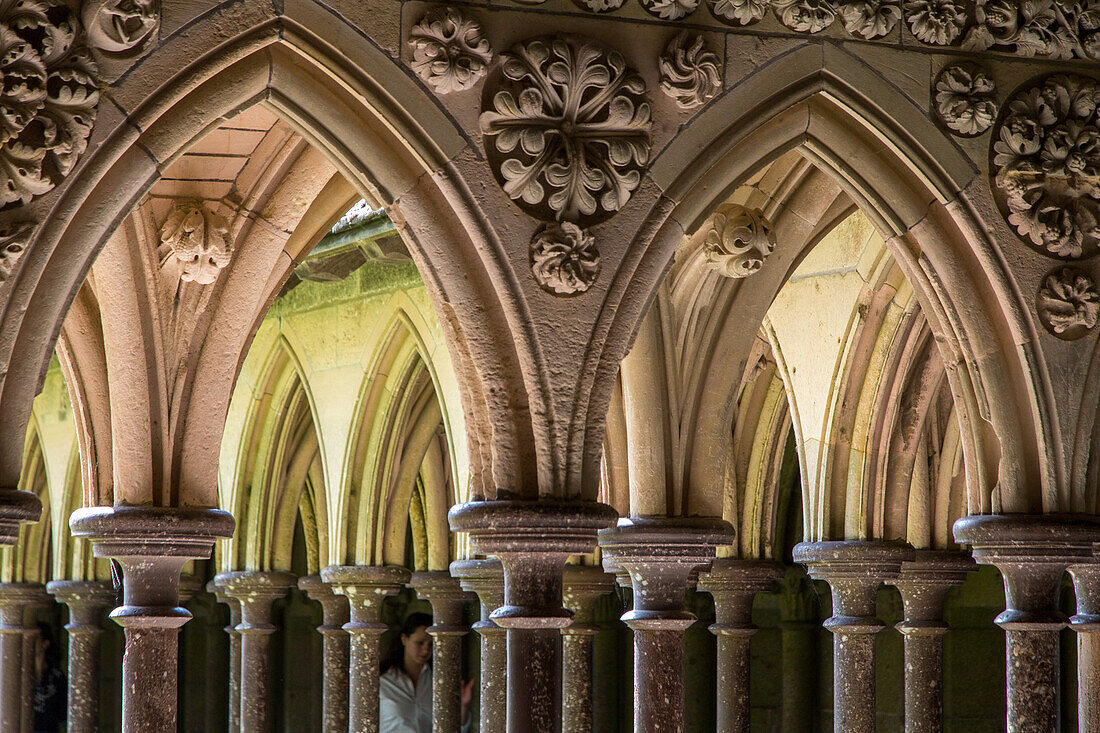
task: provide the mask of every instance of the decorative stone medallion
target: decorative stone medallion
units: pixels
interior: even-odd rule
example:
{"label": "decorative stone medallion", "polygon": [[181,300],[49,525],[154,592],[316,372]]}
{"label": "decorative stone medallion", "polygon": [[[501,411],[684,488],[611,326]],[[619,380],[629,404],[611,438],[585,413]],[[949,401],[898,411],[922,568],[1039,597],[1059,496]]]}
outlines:
{"label": "decorative stone medallion", "polygon": [[433,8],[410,30],[409,43],[413,52],[412,67],[415,73],[439,94],[468,89],[484,76],[492,55],[489,43],[486,39],[480,24],[464,15],[459,9],[452,7]]}
{"label": "decorative stone medallion", "polygon": [[794,31],[813,34],[824,30],[834,23],[837,15],[836,4],[830,0],[772,0],[772,5],[775,15],[785,26]]}
{"label": "decorative stone medallion", "polygon": [[651,116],[644,79],[627,66],[621,54],[591,39],[573,36],[538,37],[518,44],[501,57],[501,78],[487,98],[480,119],[488,159],[503,189],[519,205],[537,218],[587,225],[606,218],[621,209],[632,196],[649,161]]}
{"label": "decorative stone medallion", "polygon": [[1062,258],[1077,258],[1096,254],[1100,235],[1100,131],[1097,112],[1100,101],[1100,85],[1093,79],[1070,75],[1053,75],[1023,88],[1008,102],[1007,111],[996,132],[992,160],[995,185],[1008,221],[1023,238],[1043,253]]}
{"label": "decorative stone medallion", "polygon": [[604,13],[619,9],[623,5],[625,0],[575,0],[575,3],[580,7],[595,13]]}
{"label": "decorative stone medallion", "polygon": [[721,21],[734,26],[748,26],[759,22],[765,17],[769,4],[769,0],[707,0],[708,6],[713,16]]}
{"label": "decorative stone medallion", "polygon": [[663,20],[680,20],[696,10],[699,0],[640,0],[642,7],[655,16]]}
{"label": "decorative stone medallion", "polygon": [[974,136],[982,134],[994,124],[998,112],[995,84],[986,72],[976,64],[953,64],[943,68],[935,80],[935,108],[939,117],[949,129],[962,136]]}
{"label": "decorative stone medallion", "polygon": [[146,48],[160,27],[161,11],[159,0],[88,0],[84,5],[82,13],[89,45],[104,53],[123,56],[136,55]]}
{"label": "decorative stone medallion", "polygon": [[914,37],[927,44],[943,46],[952,44],[959,39],[967,22],[967,0],[906,0],[905,7],[908,25]]}
{"label": "decorative stone medallion", "polygon": [[592,236],[575,224],[564,222],[543,225],[535,234],[531,244],[530,251],[532,273],[539,285],[549,292],[561,296],[569,296],[585,292],[597,279],[600,268],[600,257]]}
{"label": "decorative stone medallion", "polygon": [[7,282],[11,277],[29,242],[30,237],[34,229],[33,222],[20,221],[0,226],[0,283]]}
{"label": "decorative stone medallion", "polygon": [[722,63],[718,55],[708,48],[702,35],[682,31],[672,39],[659,61],[661,88],[682,109],[690,109],[703,105],[719,93],[722,87]]}
{"label": "decorative stone medallion", "polygon": [[95,118],[99,95],[96,65],[77,35],[79,23],[69,5],[61,0],[11,0],[0,3],[0,170],[0,208],[27,202],[51,190],[70,172],[85,149]]}
{"label": "decorative stone medallion", "polygon": [[1037,296],[1037,309],[1040,320],[1048,331],[1059,338],[1069,340],[1081,338],[1094,328],[1100,315],[1100,296],[1091,277],[1073,267],[1059,267],[1044,277]]}
{"label": "decorative stone medallion", "polygon": [[160,238],[162,243],[169,246],[176,260],[181,263],[182,269],[180,277],[182,281],[205,285],[214,283],[221,271],[231,262],[232,242],[227,219],[213,211],[201,200],[181,202],[172,210],[161,229]]}
{"label": "decorative stone medallion", "polygon": [[900,0],[860,0],[840,3],[839,11],[847,32],[856,37],[868,40],[882,37],[892,32],[901,19],[902,13]]}
{"label": "decorative stone medallion", "polygon": [[760,210],[748,208],[739,204],[728,203],[719,206],[712,219],[711,226],[704,240],[705,260],[711,268],[726,277],[743,278],[753,274],[761,268],[765,260],[775,250],[776,242],[772,225]]}

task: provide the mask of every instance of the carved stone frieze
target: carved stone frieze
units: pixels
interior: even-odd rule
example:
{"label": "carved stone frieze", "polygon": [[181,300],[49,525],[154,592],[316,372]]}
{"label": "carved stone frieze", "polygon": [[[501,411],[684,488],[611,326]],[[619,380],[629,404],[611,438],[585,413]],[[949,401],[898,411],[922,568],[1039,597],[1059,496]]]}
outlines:
{"label": "carved stone frieze", "polygon": [[642,7],[655,16],[663,20],[679,20],[694,12],[698,6],[699,0],[640,0]]}
{"label": "carved stone frieze", "polygon": [[103,53],[122,56],[136,55],[145,49],[160,27],[161,11],[159,0],[91,0],[83,6],[82,15],[89,45]]}
{"label": "carved stone frieze", "polygon": [[0,226],[0,284],[8,281],[28,244],[34,229],[33,223],[25,221],[20,221]]}
{"label": "carved stone frieze", "polygon": [[769,6],[769,0],[708,0],[708,6],[716,19],[737,26],[745,26],[752,25],[762,20],[765,16]]}
{"label": "carved stone frieze", "polygon": [[847,32],[856,37],[869,40],[882,37],[892,32],[900,21],[902,14],[900,0],[859,0],[839,3],[839,12]]}
{"label": "carved stone frieze", "polygon": [[711,227],[706,236],[704,243],[706,261],[710,267],[726,277],[743,278],[753,274],[761,268],[765,259],[775,250],[776,242],[772,225],[760,210],[748,208],[739,204],[722,204],[712,218]]}
{"label": "carved stone frieze", "polygon": [[943,46],[952,44],[959,39],[967,23],[967,3],[962,0],[906,0],[905,9],[910,30],[917,39],[927,44]]}
{"label": "carved stone frieze", "polygon": [[546,224],[539,228],[532,241],[530,249],[532,273],[541,287],[556,295],[574,295],[585,292],[597,279],[600,269],[600,255],[590,234],[575,224],[566,222]]}
{"label": "carved stone frieze", "polygon": [[778,19],[787,27],[797,32],[810,33],[817,33],[826,29],[836,20],[837,14],[836,3],[831,0],[772,0],[773,11]]}
{"label": "carved stone frieze", "polygon": [[649,160],[651,116],[644,79],[627,66],[621,54],[591,39],[573,36],[554,36],[523,41],[502,55],[501,76],[480,117],[488,157],[505,192],[521,207],[540,218],[587,224],[608,217],[623,207],[638,186]]}
{"label": "carved stone frieze", "polygon": [[493,54],[480,24],[464,15],[459,9],[452,7],[439,7],[431,10],[410,30],[409,41],[413,54],[412,67],[416,74],[440,94],[468,89],[484,76]]}
{"label": "carved stone frieze", "polygon": [[659,60],[661,88],[668,96],[672,97],[680,109],[690,109],[703,105],[722,90],[722,63],[718,55],[708,48],[703,36],[682,31],[674,37]]}
{"label": "carved stone frieze", "polygon": [[78,34],[79,22],[71,8],[62,0],[34,0],[34,2],[0,2],[0,173],[0,208],[23,203],[51,190],[70,172],[85,149],[95,119],[99,96],[96,66]]}
{"label": "carved stone frieze", "polygon": [[575,0],[576,4],[581,7],[595,13],[604,13],[619,9],[624,4],[625,0]]}
{"label": "carved stone frieze", "polygon": [[1076,258],[1095,254],[1100,236],[1100,131],[1097,112],[1100,101],[1100,84],[1091,79],[1070,75],[1053,75],[1020,90],[1008,103],[1008,109],[995,136],[993,162],[994,182],[1009,222],[1022,237],[1044,253],[1063,258]]}
{"label": "carved stone frieze", "polygon": [[959,135],[972,136],[982,134],[994,124],[998,112],[995,84],[987,73],[979,66],[972,64],[951,64],[940,71],[935,83],[935,108],[940,118],[947,127]]}
{"label": "carved stone frieze", "polygon": [[1026,3],[1015,0],[978,0],[974,5],[975,24],[968,32],[962,45],[969,50],[982,51],[991,49],[1015,53],[1025,56],[1040,56],[1058,59],[1081,58],[1100,58],[1100,3],[1069,0],[1032,0]]}
{"label": "carved stone frieze", "polygon": [[1076,268],[1068,267],[1059,267],[1044,277],[1037,296],[1037,309],[1041,322],[1051,333],[1060,338],[1070,340],[1079,338],[1095,327],[1100,313],[1100,296],[1091,277]]}
{"label": "carved stone frieze", "polygon": [[160,238],[163,245],[167,245],[182,267],[180,279],[185,282],[193,282],[203,285],[214,283],[221,270],[228,266],[232,253],[232,240],[227,219],[213,211],[202,201],[183,201],[172,210],[161,229]]}

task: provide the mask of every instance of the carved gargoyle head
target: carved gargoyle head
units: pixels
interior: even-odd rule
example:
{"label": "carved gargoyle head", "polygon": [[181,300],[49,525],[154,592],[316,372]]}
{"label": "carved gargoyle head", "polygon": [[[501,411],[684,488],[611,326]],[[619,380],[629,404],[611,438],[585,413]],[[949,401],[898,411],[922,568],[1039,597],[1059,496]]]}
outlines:
{"label": "carved gargoyle head", "polygon": [[169,215],[161,230],[160,238],[162,243],[170,246],[175,257],[182,265],[181,280],[205,285],[213,283],[222,269],[228,265],[232,252],[229,224],[226,218],[211,210],[205,202],[196,200],[179,203]]}

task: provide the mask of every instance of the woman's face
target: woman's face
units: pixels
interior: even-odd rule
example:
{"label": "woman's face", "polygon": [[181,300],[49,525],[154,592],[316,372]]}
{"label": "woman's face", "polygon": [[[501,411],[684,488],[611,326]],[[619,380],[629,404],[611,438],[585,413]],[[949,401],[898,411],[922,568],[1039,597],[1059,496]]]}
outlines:
{"label": "woman's face", "polygon": [[430,658],[432,649],[432,639],[425,626],[417,627],[411,635],[402,634],[401,641],[404,647],[405,662],[413,662],[421,666],[427,663]]}

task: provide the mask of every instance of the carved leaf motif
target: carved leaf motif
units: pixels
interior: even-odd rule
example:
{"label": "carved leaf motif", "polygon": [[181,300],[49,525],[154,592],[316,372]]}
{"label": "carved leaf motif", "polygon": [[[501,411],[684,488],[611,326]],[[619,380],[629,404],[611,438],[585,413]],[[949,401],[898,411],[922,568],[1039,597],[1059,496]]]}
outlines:
{"label": "carved leaf motif", "polygon": [[182,269],[180,277],[182,281],[205,285],[214,283],[221,271],[229,264],[232,253],[232,242],[227,219],[214,212],[203,201],[187,201],[179,204],[172,210],[161,229],[160,238],[162,243],[169,246],[176,260],[181,263]]}
{"label": "carved leaf motif", "polygon": [[754,24],[763,19],[768,8],[769,0],[708,0],[709,6],[713,15],[720,20],[734,25],[745,26]]}
{"label": "carved leaf motif", "polygon": [[649,158],[650,105],[645,100],[645,84],[618,53],[586,38],[557,37],[523,42],[502,56],[502,85],[507,86],[491,96],[491,106],[483,111],[479,120],[490,158],[508,195],[540,216],[574,222],[591,217],[605,217],[622,208],[636,189]]}
{"label": "carved leaf motif", "polygon": [[935,85],[935,101],[937,113],[948,128],[961,135],[972,136],[983,133],[993,125],[997,115],[996,91],[994,83],[985,71],[975,65],[956,64],[945,67],[938,76]]}
{"label": "carved leaf motif", "polygon": [[722,64],[717,54],[707,48],[703,36],[682,31],[669,44],[659,61],[662,91],[674,99],[681,109],[689,109],[703,105],[717,94],[722,88]]}
{"label": "carved leaf motif", "polygon": [[484,74],[493,54],[479,23],[466,17],[459,9],[451,7],[444,7],[431,10],[410,30],[409,43],[413,51],[412,69],[439,94],[471,88]]}
{"label": "carved leaf motif", "polygon": [[705,259],[710,267],[726,277],[745,278],[761,269],[765,259],[775,250],[776,242],[772,225],[760,210],[747,208],[739,204],[722,204],[712,218],[711,227],[704,240]]}
{"label": "carved leaf motif", "polygon": [[623,4],[625,0],[576,0],[577,4],[595,13],[604,13],[619,9]]}
{"label": "carved leaf motif", "polygon": [[641,0],[642,6],[650,13],[664,20],[678,20],[694,12],[698,6],[699,0]]}
{"label": "carved leaf motif", "polygon": [[967,22],[966,3],[962,0],[906,0],[905,9],[910,30],[918,40],[931,45],[945,46],[954,43],[960,36]]}
{"label": "carved leaf motif", "polygon": [[785,26],[797,32],[817,33],[829,27],[835,21],[837,13],[836,4],[830,0],[772,0],[773,11]]}
{"label": "carved leaf motif", "polygon": [[840,13],[846,29],[851,35],[868,40],[885,36],[894,30],[901,18],[901,9],[899,0],[864,0],[853,2],[843,2],[840,6]]}
{"label": "carved leaf motif", "polygon": [[1100,137],[1097,110],[1100,99],[1100,84],[1093,80],[1071,75],[1055,75],[1019,92],[1008,104],[1008,113],[1002,121],[994,145],[994,185],[1004,197],[1009,222],[1021,236],[1046,253],[1059,257],[1073,258],[1094,254],[1100,237]]}
{"label": "carved leaf motif", "polygon": [[1096,32],[1100,9],[1093,0],[1080,1],[1062,0],[1029,0],[1025,3],[1014,0],[977,0],[974,11],[975,23],[967,35],[963,45],[967,50],[981,51],[992,49],[1011,52],[1026,56],[1038,56],[1056,59],[1068,59],[1073,57],[1096,58],[1097,44]]}
{"label": "carved leaf motif", "polygon": [[1045,327],[1055,335],[1065,339],[1075,339],[1084,336],[1086,332],[1094,328],[1100,315],[1100,296],[1091,277],[1073,267],[1063,267],[1055,270],[1045,277],[1038,293],[1037,308],[1039,316]]}
{"label": "carved leaf motif", "polygon": [[556,295],[575,295],[587,291],[598,277],[600,266],[600,257],[592,236],[575,224],[565,222],[543,225],[535,234],[530,249],[532,273],[541,287]]}
{"label": "carved leaf motif", "polygon": [[20,221],[0,226],[0,283],[7,282],[11,277],[28,244],[34,229],[34,223],[24,221]]}
{"label": "carved leaf motif", "polygon": [[84,5],[83,14],[89,45],[102,52],[122,56],[131,55],[143,49],[160,28],[161,10],[159,0],[92,0]]}

